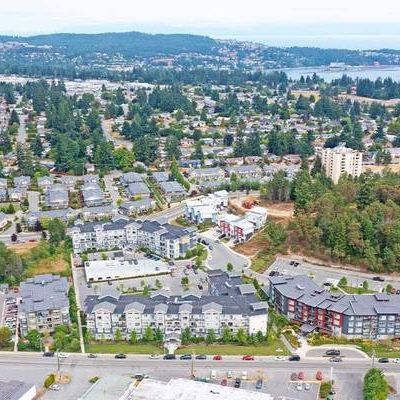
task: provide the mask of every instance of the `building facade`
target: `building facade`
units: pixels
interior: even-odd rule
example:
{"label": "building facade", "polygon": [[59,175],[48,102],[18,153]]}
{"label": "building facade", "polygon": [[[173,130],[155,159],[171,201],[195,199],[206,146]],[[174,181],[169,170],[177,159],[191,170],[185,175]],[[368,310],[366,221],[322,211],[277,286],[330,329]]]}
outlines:
{"label": "building facade", "polygon": [[327,175],[335,184],[338,183],[340,176],[346,174],[355,177],[361,176],[362,168],[362,152],[357,151],[343,146],[338,146],[334,148],[323,149],[322,154],[321,161]]}
{"label": "building facade", "polygon": [[111,293],[105,293],[99,296],[88,296],[85,301],[85,310],[87,318],[87,327],[95,339],[113,339],[117,331],[128,340],[133,330],[137,332],[138,337],[142,337],[148,327],[154,330],[160,329],[163,334],[174,333],[179,334],[188,327],[193,335],[203,337],[211,330],[219,337],[227,327],[235,335],[239,329],[243,329],[249,334],[255,334],[260,331],[265,335],[267,331],[268,313],[268,304],[259,300],[253,285],[243,284],[239,275],[225,273],[219,270],[214,270],[208,275],[209,293],[205,295],[200,293],[187,292],[181,295],[172,295],[163,291],[155,292],[149,297],[130,295],[121,295],[117,292]]}
{"label": "building facade", "polygon": [[340,293],[331,293],[320,287],[311,279],[304,275],[290,276],[281,276],[269,277],[269,286],[265,291],[270,301],[278,312],[284,315],[289,319],[304,326],[305,331],[316,331],[335,336],[342,336],[347,338],[378,339],[387,339],[400,337],[400,296],[380,293],[357,295],[347,295]]}
{"label": "building facade", "polygon": [[144,247],[161,256],[170,259],[178,258],[182,256],[197,243],[197,229],[190,227],[185,228],[166,223],[162,224],[156,221],[135,221],[124,217],[120,217],[112,222],[102,223],[92,223],[84,224],[80,223],[70,230],[72,238],[74,253],[80,253],[85,251],[100,250],[108,250],[130,246]]}
{"label": "building facade", "polygon": [[20,334],[25,337],[28,331],[35,329],[42,333],[52,333],[57,325],[70,325],[68,290],[68,283],[66,278],[55,275],[45,274],[47,275],[38,275],[21,283],[20,288],[21,301],[18,307],[19,322]]}

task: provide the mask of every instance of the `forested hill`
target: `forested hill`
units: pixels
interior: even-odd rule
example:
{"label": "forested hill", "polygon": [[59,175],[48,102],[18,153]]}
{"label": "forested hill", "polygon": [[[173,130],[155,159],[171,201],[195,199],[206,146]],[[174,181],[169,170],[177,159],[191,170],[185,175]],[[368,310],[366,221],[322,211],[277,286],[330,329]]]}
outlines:
{"label": "forested hill", "polygon": [[0,42],[19,42],[39,46],[47,45],[56,48],[64,48],[63,52],[70,55],[77,55],[91,53],[95,52],[111,54],[120,53],[126,56],[144,56],[186,53],[214,54],[217,50],[217,43],[214,39],[204,36],[184,34],[149,34],[137,32],[125,32],[123,33],[78,34],[71,34],[67,33],[43,35],[24,37],[0,36]]}

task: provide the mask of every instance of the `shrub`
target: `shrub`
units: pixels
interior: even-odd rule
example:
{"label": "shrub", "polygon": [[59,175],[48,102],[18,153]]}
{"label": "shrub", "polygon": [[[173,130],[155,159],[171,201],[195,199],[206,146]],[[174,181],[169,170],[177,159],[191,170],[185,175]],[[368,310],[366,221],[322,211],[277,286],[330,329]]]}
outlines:
{"label": "shrub", "polygon": [[93,384],[97,382],[100,378],[97,376],[95,376],[89,379],[89,383]]}
{"label": "shrub", "polygon": [[49,388],[55,381],[55,374],[49,374],[46,378],[44,382],[44,386],[45,388]]}
{"label": "shrub", "polygon": [[326,398],[330,393],[332,386],[331,382],[327,381],[325,381],[321,383],[319,394],[320,398]]}

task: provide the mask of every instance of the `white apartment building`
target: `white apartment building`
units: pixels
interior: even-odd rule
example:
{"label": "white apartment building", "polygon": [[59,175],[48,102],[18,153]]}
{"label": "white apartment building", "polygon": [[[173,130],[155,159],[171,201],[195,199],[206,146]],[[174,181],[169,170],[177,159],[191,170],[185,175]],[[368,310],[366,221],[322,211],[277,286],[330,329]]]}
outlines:
{"label": "white apartment building", "polygon": [[120,217],[114,221],[105,223],[97,222],[83,224],[81,223],[76,224],[70,231],[72,239],[74,252],[78,254],[87,251],[120,249],[126,246],[144,247],[161,256],[170,259],[178,258],[182,256],[197,243],[197,230],[192,227],[183,228],[178,226],[166,223],[162,224],[156,221],[135,221],[124,217]]}
{"label": "white apartment building", "polygon": [[327,176],[336,184],[338,183],[340,176],[347,174],[354,177],[358,177],[362,172],[362,152],[348,148],[342,145],[334,148],[323,149],[321,160]]}
{"label": "white apartment building", "polygon": [[188,292],[181,295],[172,295],[163,291],[155,292],[149,297],[130,295],[121,295],[117,292],[105,293],[99,296],[88,296],[85,300],[85,310],[87,318],[87,326],[95,339],[113,339],[118,330],[124,338],[129,339],[131,332],[135,330],[140,338],[148,327],[161,330],[163,334],[174,333],[180,334],[185,328],[189,328],[193,335],[203,337],[211,330],[219,337],[227,327],[234,335],[241,327],[249,334],[255,334],[259,331],[266,335],[268,318],[268,304],[259,300],[256,295],[256,291],[253,285],[243,284],[239,274],[230,274],[219,270],[209,271],[209,294],[203,295],[198,293]]}
{"label": "white apartment building", "polygon": [[217,224],[217,217],[219,212],[228,206],[228,192],[224,190],[221,191],[219,191],[197,200],[188,201],[186,204],[185,213],[185,217],[195,223],[198,224],[202,223],[206,221],[210,221]]}

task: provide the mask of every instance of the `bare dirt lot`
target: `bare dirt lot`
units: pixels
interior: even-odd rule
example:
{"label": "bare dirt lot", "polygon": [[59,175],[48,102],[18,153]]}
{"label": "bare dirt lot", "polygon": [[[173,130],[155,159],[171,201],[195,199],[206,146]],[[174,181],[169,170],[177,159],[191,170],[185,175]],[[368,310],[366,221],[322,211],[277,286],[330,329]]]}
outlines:
{"label": "bare dirt lot", "polygon": [[37,242],[28,242],[13,244],[9,245],[8,247],[16,253],[20,255],[26,254],[27,253],[31,250],[39,245],[39,241],[35,241]]}
{"label": "bare dirt lot", "polygon": [[392,164],[388,165],[366,165],[362,167],[362,172],[367,172],[368,170],[373,172],[376,173],[382,173],[385,169],[389,169],[390,171],[398,173],[399,171],[400,173],[400,164]]}

